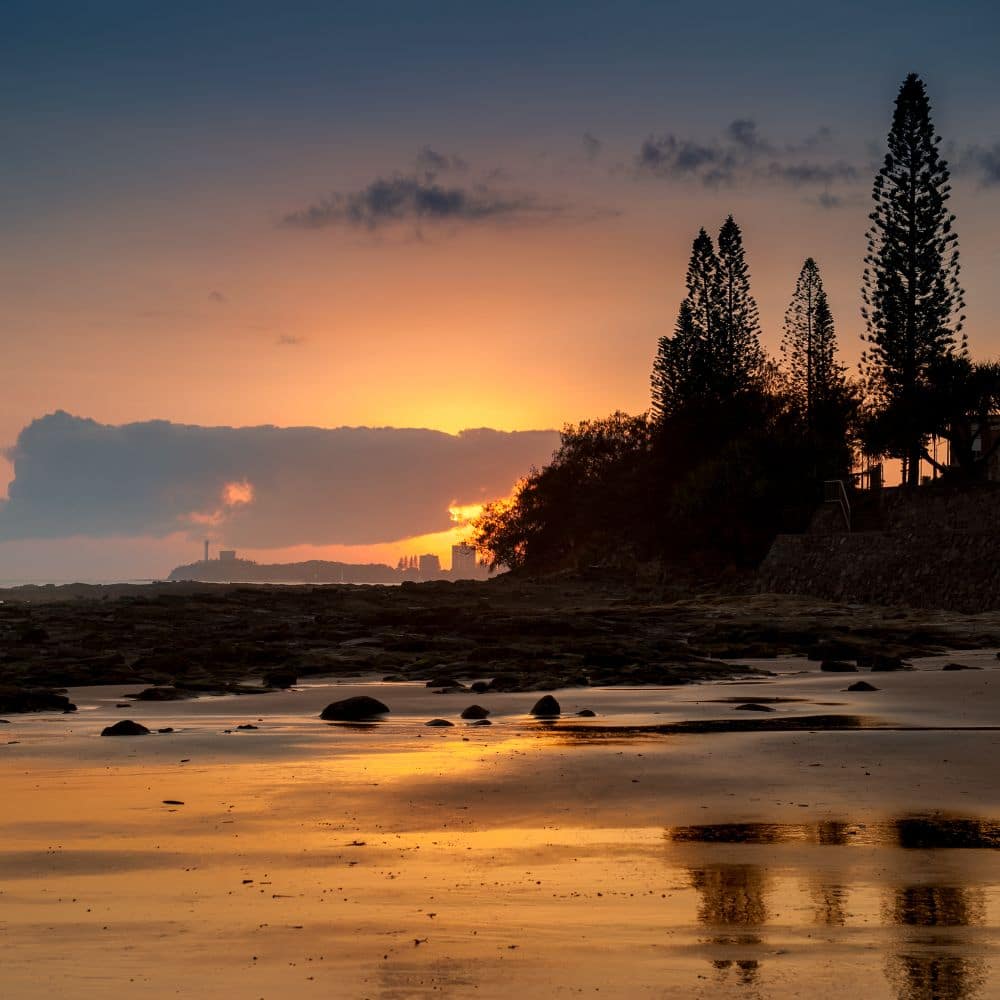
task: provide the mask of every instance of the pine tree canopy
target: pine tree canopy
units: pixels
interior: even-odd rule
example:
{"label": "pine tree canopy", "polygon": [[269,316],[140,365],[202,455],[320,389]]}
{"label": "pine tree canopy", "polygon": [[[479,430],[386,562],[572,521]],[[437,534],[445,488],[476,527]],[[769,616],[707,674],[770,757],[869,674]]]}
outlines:
{"label": "pine tree canopy", "polygon": [[901,417],[902,435],[896,450],[910,459],[911,483],[916,483],[919,449],[929,429],[923,426],[916,397],[936,364],[947,355],[966,355],[966,338],[962,335],[964,296],[959,280],[958,240],[953,228],[955,218],[946,207],[950,193],[948,166],[939,153],[940,138],[934,133],[925,86],[915,73],[905,79],[896,101],[885,160],[875,179],[863,283],[864,315],[867,327],[866,348],[861,365],[870,397],[882,408],[891,406]]}
{"label": "pine tree canopy", "polygon": [[695,400],[726,400],[757,384],[762,376],[764,356],[759,339],[759,321],[756,303],[750,293],[748,268],[739,227],[730,215],[720,231],[718,255],[707,232],[701,228],[693,243],[686,279],[687,295],[681,304],[673,335],[660,338],[652,375],[652,411],[655,419],[663,420]]}
{"label": "pine tree canopy", "polygon": [[817,262],[811,257],[804,262],[795,286],[793,296],[785,315],[784,332],[781,348],[784,369],[794,396],[811,424],[816,407],[834,398],[844,386],[843,367],[836,363],[837,345],[832,315]]}

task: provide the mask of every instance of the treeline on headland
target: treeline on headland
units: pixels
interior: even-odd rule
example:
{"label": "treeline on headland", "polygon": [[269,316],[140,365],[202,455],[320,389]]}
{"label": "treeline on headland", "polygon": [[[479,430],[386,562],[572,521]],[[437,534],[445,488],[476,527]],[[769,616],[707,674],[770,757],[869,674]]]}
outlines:
{"label": "treeline on headland", "polygon": [[[636,417],[623,413],[564,427],[560,447],[549,464],[520,480],[511,499],[488,505],[475,524],[474,544],[491,566],[534,571],[577,567],[595,562],[629,564],[658,559],[750,566],[762,559],[777,531],[802,529],[821,499],[824,480],[841,480],[850,490],[853,471],[861,461],[901,460],[905,485],[917,486],[922,459],[943,476],[969,480],[983,477],[993,449],[976,448],[976,435],[1000,402],[1000,364],[971,361],[966,340],[955,218],[949,211],[949,170],[941,156],[924,83],[913,73],[902,84],[895,105],[884,162],[875,178],[862,285],[865,348],[855,377],[838,362],[834,318],[816,259],[805,258],[786,315],[779,359],[766,356],[740,226],[728,216],[714,241],[704,228],[694,238],[683,298],[672,334],[660,337],[651,374],[651,411]],[[929,445],[938,436],[950,442],[951,465],[940,464]]]}

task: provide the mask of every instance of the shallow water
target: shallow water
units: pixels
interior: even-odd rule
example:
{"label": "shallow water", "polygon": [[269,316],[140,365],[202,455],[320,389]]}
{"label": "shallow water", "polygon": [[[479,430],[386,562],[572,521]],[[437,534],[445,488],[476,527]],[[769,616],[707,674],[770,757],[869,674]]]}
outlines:
{"label": "shallow water", "polygon": [[[996,670],[956,675],[922,672],[879,679],[878,703],[864,702],[875,728],[831,731],[612,733],[587,741],[525,718],[531,695],[488,696],[495,726],[427,730],[425,718],[457,715],[470,696],[443,696],[411,685],[317,686],[285,694],[115,708],[122,690],[77,691],[78,715],[16,718],[0,732],[0,979],[3,997],[207,996],[262,997],[543,997],[586,994],[621,997],[867,997],[897,1000],[985,1000],[1000,995],[1000,790],[993,770],[1000,734],[982,727],[997,717]],[[566,708],[593,707],[601,722],[730,718],[726,687],[558,692]],[[817,703],[843,698],[844,678],[794,673],[791,665],[756,695],[798,699],[774,705],[789,716],[814,714]],[[315,716],[323,703],[367,689],[392,703],[391,721],[362,730],[322,724]],[[169,735],[114,740],[97,736],[107,721],[128,716],[176,730]]]}

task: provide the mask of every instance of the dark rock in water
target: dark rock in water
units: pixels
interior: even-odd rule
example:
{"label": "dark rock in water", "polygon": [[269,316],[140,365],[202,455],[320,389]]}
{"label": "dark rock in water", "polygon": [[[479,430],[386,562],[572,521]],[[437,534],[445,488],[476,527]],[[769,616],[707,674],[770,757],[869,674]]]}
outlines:
{"label": "dark rock in water", "polygon": [[835,641],[820,641],[809,648],[807,652],[807,658],[814,661],[850,659],[857,656],[860,651],[854,646],[847,642]]}
{"label": "dark rock in water", "polygon": [[907,670],[913,669],[910,665],[904,662],[899,656],[883,654],[875,654],[867,657],[859,657],[857,663],[862,667],[869,666],[872,672],[889,672]]}
{"label": "dark rock in water", "polygon": [[173,727],[165,727],[157,729],[157,733],[162,734],[166,734],[173,733],[174,731]]}
{"label": "dark rock in water", "polygon": [[490,685],[487,681],[480,680],[473,682],[470,686],[470,691],[477,693],[485,693],[489,691]]}
{"label": "dark rock in water", "polygon": [[845,690],[850,691],[857,691],[868,692],[877,691],[880,689],[863,680],[852,684]]}
{"label": "dark rock in water", "polygon": [[488,719],[478,719],[469,723],[470,726],[478,727],[491,726],[492,722]]}
{"label": "dark rock in water", "polygon": [[9,720],[4,719],[0,719],[0,724],[10,724]]}
{"label": "dark rock in water", "polygon": [[577,712],[577,716],[582,717],[595,717],[596,713],[592,710],[588,709],[584,709]]}
{"label": "dark rock in water", "polygon": [[491,714],[489,710],[479,705],[474,704],[463,710],[461,714],[461,718],[467,720],[473,720],[484,719]]}
{"label": "dark rock in water", "polygon": [[383,677],[382,680],[387,683],[396,683],[405,682],[409,679],[401,674],[391,674]]}
{"label": "dark rock in water", "polygon": [[320,714],[321,719],[327,721],[368,721],[390,713],[390,709],[384,703],[368,696],[355,696],[328,705]]}
{"label": "dark rock in water", "polygon": [[175,687],[153,687],[143,690],[134,696],[135,700],[140,701],[158,702],[182,700],[188,699],[192,697],[191,693],[179,689]]}
{"label": "dark rock in water", "polygon": [[253,724],[241,724],[236,727],[238,731],[239,730],[256,730],[259,728]]}
{"label": "dark rock in water", "polygon": [[959,663],[948,663],[942,667],[942,671],[948,671],[977,670],[981,670],[981,667],[968,665]]}
{"label": "dark rock in water", "polygon": [[129,702],[124,703],[116,703],[115,708],[129,708],[133,705]]}
{"label": "dark rock in water", "polygon": [[18,688],[0,687],[0,712],[13,713],[51,711],[72,712],[76,711],[76,706],[65,696],[46,689],[34,688],[22,689]]}
{"label": "dark rock in water", "polygon": [[425,723],[425,726],[432,727],[453,727],[454,724],[451,721],[439,718],[435,718]]}
{"label": "dark rock in water", "polygon": [[821,664],[820,670],[824,672],[858,672],[858,667],[854,663],[838,660],[824,660]]}
{"label": "dark rock in water", "polygon": [[561,708],[559,703],[552,695],[545,695],[535,703],[530,712],[531,715],[538,717],[558,717],[561,713]]}
{"label": "dark rock in water", "polygon": [[263,680],[265,685],[272,688],[283,689],[287,689],[295,685],[298,681],[298,677],[297,673],[287,670],[275,670],[263,674]]}
{"label": "dark rock in water", "polygon": [[166,799],[168,800],[162,800],[162,804],[175,806],[180,805],[185,805],[184,801],[180,800]]}
{"label": "dark rock in water", "polygon": [[448,693],[454,693],[463,692],[468,690],[465,686],[451,677],[438,675],[434,677],[426,682],[426,687],[431,688],[439,688],[443,689]]}
{"label": "dark rock in water", "polygon": [[760,712],[773,712],[775,709],[765,704],[757,703],[746,703],[735,706],[735,710],[753,711]]}
{"label": "dark rock in water", "polygon": [[102,730],[101,736],[132,736],[149,734],[150,730],[144,726],[131,720],[122,720]]}

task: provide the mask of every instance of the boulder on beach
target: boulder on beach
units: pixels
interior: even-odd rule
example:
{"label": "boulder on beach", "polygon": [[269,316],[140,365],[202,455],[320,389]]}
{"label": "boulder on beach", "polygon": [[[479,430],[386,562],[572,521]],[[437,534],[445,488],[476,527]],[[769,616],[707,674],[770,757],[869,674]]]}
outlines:
{"label": "boulder on beach", "polygon": [[852,684],[845,690],[852,691],[871,692],[880,690],[878,688],[866,681],[861,680]]}
{"label": "boulder on beach", "polygon": [[856,664],[845,661],[837,660],[826,660],[821,663],[820,670],[824,672],[858,672],[858,668]]}
{"label": "boulder on beach", "polygon": [[884,654],[874,654],[867,657],[859,658],[858,661],[859,666],[869,666],[872,672],[889,672],[907,670],[913,669],[910,665],[904,662],[899,656]]}
{"label": "boulder on beach", "polygon": [[530,711],[530,714],[537,717],[558,717],[561,713],[561,708],[559,702],[551,695],[546,695],[537,701]]}
{"label": "boulder on beach", "polygon": [[289,670],[273,670],[263,674],[263,681],[266,686],[279,689],[287,689],[295,685],[298,681],[298,677],[296,672]]}
{"label": "boulder on beach", "polygon": [[122,720],[114,724],[103,729],[101,735],[104,736],[133,736],[150,734],[150,730],[142,724],[129,720]]}
{"label": "boulder on beach", "polygon": [[595,717],[596,715],[595,711],[588,709],[582,709],[575,714],[580,717]]}
{"label": "boulder on beach", "polygon": [[969,670],[981,670],[982,668],[977,666],[973,666],[960,663],[955,662],[946,664],[941,669],[946,672]]}
{"label": "boulder on beach", "polygon": [[75,712],[77,707],[66,696],[47,689],[31,688],[0,687],[0,712],[9,713],[21,713],[46,711]]}
{"label": "boulder on beach", "polygon": [[754,702],[740,704],[735,706],[735,710],[753,711],[760,712],[773,712],[775,709],[765,704]]}
{"label": "boulder on beach", "polygon": [[167,701],[185,700],[193,697],[192,693],[170,686],[148,688],[133,696],[136,701],[162,702]]}
{"label": "boulder on beach", "polygon": [[367,696],[356,696],[329,704],[320,714],[321,719],[327,721],[369,721],[390,713],[389,707],[377,699]]}
{"label": "boulder on beach", "polygon": [[490,688],[489,681],[479,680],[474,682],[470,686],[470,690],[475,693],[486,693]]}
{"label": "boulder on beach", "polygon": [[425,726],[430,727],[453,727],[454,724],[449,720],[438,718],[426,721]]}
{"label": "boulder on beach", "polygon": [[488,719],[478,719],[469,723],[470,726],[476,727],[480,727],[491,726],[492,722]]}
{"label": "boulder on beach", "polygon": [[474,704],[463,710],[461,714],[461,719],[470,720],[484,719],[490,715],[490,710],[476,704]]}

